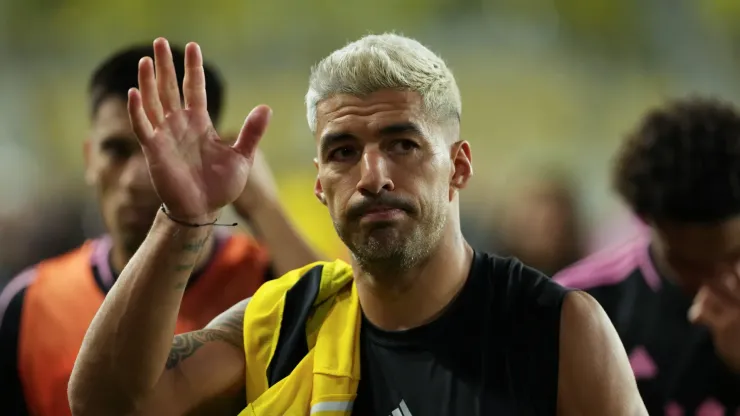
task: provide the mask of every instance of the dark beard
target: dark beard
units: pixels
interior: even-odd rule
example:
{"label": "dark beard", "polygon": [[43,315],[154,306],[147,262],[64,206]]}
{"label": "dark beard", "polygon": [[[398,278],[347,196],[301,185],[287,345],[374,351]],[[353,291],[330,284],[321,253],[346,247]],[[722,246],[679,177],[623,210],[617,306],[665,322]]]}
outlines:
{"label": "dark beard", "polygon": [[419,259],[409,255],[404,251],[400,250],[390,255],[384,257],[368,255],[367,250],[355,250],[349,249],[353,257],[360,268],[373,276],[379,277],[389,275],[397,275],[405,272],[413,268],[419,263]]}
{"label": "dark beard", "polygon": [[428,211],[427,217],[422,218],[409,214],[408,221],[398,222],[379,222],[374,224],[369,228],[363,229],[359,222],[359,216],[346,216],[346,223],[333,222],[337,234],[348,248],[357,264],[363,271],[382,279],[384,275],[392,277],[402,274],[424,262],[436,249],[441,241],[446,220],[444,205],[439,204]]}
{"label": "dark beard", "polygon": [[399,235],[395,240],[386,245],[382,242],[370,237],[361,242],[357,242],[350,236],[343,235],[335,223],[340,238],[344,241],[357,265],[365,272],[373,276],[377,279],[392,278],[408,271],[425,262],[433,252],[441,240],[435,241],[435,233],[427,235],[421,230],[416,230],[406,238]]}
{"label": "dark beard", "polygon": [[[386,270],[406,270],[412,267],[414,262],[411,255],[409,255],[410,250],[407,246],[407,241],[398,241],[403,238],[398,231],[391,230],[392,225],[379,225],[367,231],[367,234],[346,234],[338,223],[334,223],[335,229],[340,238],[346,245],[358,265],[364,269],[371,268],[373,269],[378,268]],[[399,234],[394,237],[388,237],[392,240],[385,244],[372,236],[373,232],[381,233],[388,232],[390,233],[395,232]]]}

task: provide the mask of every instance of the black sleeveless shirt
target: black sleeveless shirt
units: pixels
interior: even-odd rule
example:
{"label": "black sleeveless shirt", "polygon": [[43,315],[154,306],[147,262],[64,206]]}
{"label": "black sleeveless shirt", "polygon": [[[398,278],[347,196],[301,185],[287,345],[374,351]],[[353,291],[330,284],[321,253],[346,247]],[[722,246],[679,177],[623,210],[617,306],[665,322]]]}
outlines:
{"label": "black sleeveless shirt", "polygon": [[476,251],[467,282],[460,293],[439,319],[424,326],[401,332],[382,331],[364,319],[361,331],[361,380],[353,412],[354,416],[511,415],[556,415],[557,402],[560,316],[562,303],[568,290],[515,259],[497,257]]}

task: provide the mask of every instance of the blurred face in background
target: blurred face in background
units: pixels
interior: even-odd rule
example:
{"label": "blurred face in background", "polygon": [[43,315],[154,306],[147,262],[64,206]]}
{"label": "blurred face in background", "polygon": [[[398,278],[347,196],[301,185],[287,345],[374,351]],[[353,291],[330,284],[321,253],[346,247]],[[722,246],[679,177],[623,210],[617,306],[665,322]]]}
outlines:
{"label": "blurred face in background", "polygon": [[578,227],[578,219],[573,198],[568,189],[558,184],[542,181],[526,185],[507,203],[502,220],[502,237],[505,248],[509,254],[515,256],[528,265],[551,275],[580,258],[581,237]]}
{"label": "blurred face in background", "polygon": [[129,120],[126,99],[112,96],[102,101],[93,119],[89,138],[85,145],[86,179],[89,184],[95,187],[105,224],[114,242],[114,248],[122,255],[131,257],[145,238],[154,220],[160,201],[151,182],[146,162]]}
{"label": "blurred face in background", "polygon": [[721,286],[723,277],[740,274],[740,216],[736,216],[727,220],[712,224],[691,224],[666,221],[650,222],[653,232],[653,238],[652,253],[661,270],[674,279],[683,287],[689,291],[695,291],[704,285],[714,285]]}

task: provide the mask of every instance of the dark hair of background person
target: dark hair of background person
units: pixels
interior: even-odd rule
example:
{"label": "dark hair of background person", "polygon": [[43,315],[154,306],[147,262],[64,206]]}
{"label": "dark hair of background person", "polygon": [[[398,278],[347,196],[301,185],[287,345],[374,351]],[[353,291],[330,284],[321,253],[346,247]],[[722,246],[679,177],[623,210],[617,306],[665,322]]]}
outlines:
{"label": "dark hair of background person", "polygon": [[623,143],[617,155],[614,167],[613,182],[617,192],[637,215],[645,220],[666,220],[685,223],[716,223],[740,214],[740,115],[732,104],[712,98],[700,97],[691,97],[670,102],[649,112]]}
{"label": "dark hair of background person", "polygon": [[[110,57],[95,69],[89,84],[89,94],[92,116],[96,115],[99,107],[104,100],[112,96],[126,100],[129,88],[138,86],[138,67],[140,59],[146,56],[153,57],[154,53],[153,46],[140,45],[125,49]],[[218,125],[224,100],[224,83],[216,69],[204,61],[204,69],[208,101],[207,105],[209,113],[214,125]],[[181,92],[184,73],[184,48],[171,44],[172,53],[179,86]]]}

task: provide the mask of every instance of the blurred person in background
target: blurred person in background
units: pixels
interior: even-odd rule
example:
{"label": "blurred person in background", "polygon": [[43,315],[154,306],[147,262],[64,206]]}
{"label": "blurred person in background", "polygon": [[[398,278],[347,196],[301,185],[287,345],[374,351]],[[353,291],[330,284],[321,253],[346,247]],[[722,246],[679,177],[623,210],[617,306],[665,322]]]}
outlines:
{"label": "blurred person in background", "polygon": [[[145,56],[153,56],[152,46],[139,46],[120,51],[103,62],[94,72],[90,80],[91,126],[89,136],[84,145],[87,182],[96,189],[108,235],[88,242],[75,251],[43,261],[14,278],[0,294],[0,411],[5,415],[63,416],[70,413],[67,397],[68,379],[88,325],[119,275],[144,240],[161,205],[161,201],[153,187],[145,157],[133,131],[127,109],[127,92],[138,85],[138,63]],[[228,228],[221,228],[207,238],[192,242],[187,249],[202,253],[195,261],[193,279],[179,288],[184,294],[175,329],[178,334],[201,328],[233,304],[251,295],[264,281],[315,260],[315,254],[296,233],[280,207],[274,181],[262,155],[257,155],[250,179],[234,206],[240,216],[247,219],[261,241],[242,235],[230,234]],[[219,120],[223,103],[223,82],[211,66],[206,65],[203,70],[209,96],[208,111],[216,124]],[[173,358],[194,351],[211,338],[192,337],[171,351]],[[175,47],[171,50],[175,57],[176,86],[182,85],[184,73],[184,50]]]}
{"label": "blurred person in background", "polygon": [[565,177],[554,172],[529,177],[515,187],[510,199],[505,200],[499,225],[501,250],[505,254],[513,256],[530,266],[550,276],[575,262],[585,254],[584,249],[585,245],[575,193]]}
{"label": "blurred person in background", "polygon": [[[146,150],[155,186],[168,210],[158,214],[151,232],[98,312],[87,333],[69,384],[70,402],[77,415],[158,414],[179,415],[214,404],[221,397],[233,396],[232,415],[241,410],[240,415],[476,415],[505,414],[633,416],[645,414],[623,347],[602,308],[585,292],[569,291],[520,262],[474,251],[465,241],[460,230],[459,194],[472,176],[472,150],[460,136],[461,101],[457,83],[444,61],[417,41],[397,35],[368,35],[330,54],[312,70],[306,97],[307,119],[316,144],[314,195],[328,208],[338,234],[352,253],[351,265],[339,261],[310,264],[263,285],[251,299],[245,299],[201,330],[173,337],[172,330],[182,295],[171,288],[190,280],[190,268],[198,253],[182,249],[212,233],[212,227],[184,227],[181,223],[210,224],[237,194],[250,174],[251,158],[270,120],[271,110],[265,105],[252,109],[234,146],[224,145],[214,134],[205,108],[206,96],[200,75],[201,52],[197,44],[189,44],[186,51],[185,108],[179,103],[166,40],[155,41],[156,65],[147,60],[141,67],[141,90],[130,92],[129,107],[137,136]],[[170,349],[193,338],[210,338],[214,341],[174,361]]]}
{"label": "blurred person in background", "polygon": [[17,274],[28,266],[44,259],[62,254],[80,245],[85,239],[82,225],[83,221],[83,200],[70,195],[43,194],[28,200],[23,210],[6,216],[0,215],[0,229],[3,237],[0,243],[0,294],[5,285]]}
{"label": "blurred person in background", "polygon": [[634,213],[648,226],[641,235],[620,248],[597,253],[554,276],[561,284],[586,290],[600,302],[612,320],[627,350],[641,393],[651,415],[733,415],[740,412],[740,113],[731,105],[714,99],[690,98],[675,101],[649,112],[635,130],[623,143],[617,155],[613,178],[616,190]]}

